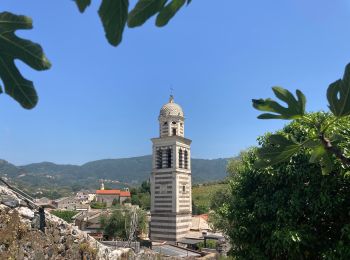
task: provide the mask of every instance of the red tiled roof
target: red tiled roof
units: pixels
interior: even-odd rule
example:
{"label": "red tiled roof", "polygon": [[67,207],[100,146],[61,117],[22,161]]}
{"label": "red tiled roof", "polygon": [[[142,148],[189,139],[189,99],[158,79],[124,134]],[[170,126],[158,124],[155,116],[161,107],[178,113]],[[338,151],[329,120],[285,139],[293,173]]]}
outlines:
{"label": "red tiled roof", "polygon": [[96,190],[96,194],[107,195],[120,195],[121,191],[119,190]]}
{"label": "red tiled roof", "polygon": [[120,196],[123,197],[130,197],[131,196],[129,191],[120,191]]}

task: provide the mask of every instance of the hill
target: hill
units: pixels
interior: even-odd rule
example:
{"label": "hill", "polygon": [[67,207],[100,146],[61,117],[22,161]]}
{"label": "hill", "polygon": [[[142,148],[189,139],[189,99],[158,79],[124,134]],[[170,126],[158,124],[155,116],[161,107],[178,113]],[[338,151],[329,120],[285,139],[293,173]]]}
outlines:
{"label": "hill", "polygon": [[[27,186],[36,189],[62,187],[72,187],[73,190],[78,190],[82,188],[89,189],[94,189],[98,187],[98,180],[102,178],[105,179],[116,180],[134,185],[138,185],[149,178],[152,169],[151,165],[152,161],[151,155],[137,157],[117,159],[107,159],[88,162],[80,166],[76,165],[62,165],[49,162],[36,163],[20,166],[16,166],[4,160],[0,160],[0,175],[9,177],[13,181],[23,187]],[[210,160],[204,159],[192,159],[192,171],[193,183],[201,183],[221,180],[226,177],[226,165],[229,159],[225,158],[221,159],[214,159]]]}

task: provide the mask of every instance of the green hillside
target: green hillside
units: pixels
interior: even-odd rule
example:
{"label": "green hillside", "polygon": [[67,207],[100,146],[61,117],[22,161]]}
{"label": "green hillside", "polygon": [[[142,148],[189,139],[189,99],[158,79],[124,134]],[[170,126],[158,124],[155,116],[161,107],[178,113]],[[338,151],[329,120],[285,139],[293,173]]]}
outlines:
{"label": "green hillside", "polygon": [[[137,157],[117,159],[109,159],[93,161],[84,164],[80,166],[76,165],[62,165],[49,162],[35,163],[21,166],[17,166],[0,159],[0,176],[6,176],[15,183],[23,187],[30,188],[32,192],[45,189],[61,189],[64,187],[68,190],[91,189],[96,189],[99,185],[98,179],[105,179],[116,180],[128,183],[134,186],[138,186],[143,181],[148,179],[152,170],[151,161],[151,155]],[[226,176],[226,166],[228,159],[215,159],[211,160],[201,159],[192,159],[192,176],[194,184],[223,180]]]}
{"label": "green hillside", "polygon": [[199,184],[195,185],[192,189],[192,198],[193,204],[196,209],[192,209],[194,211],[198,210],[198,212],[194,212],[199,214],[208,212],[210,208],[210,201],[216,198],[212,198],[217,191],[227,189],[228,185],[228,184],[224,183],[220,183],[214,184],[209,183],[207,184]]}

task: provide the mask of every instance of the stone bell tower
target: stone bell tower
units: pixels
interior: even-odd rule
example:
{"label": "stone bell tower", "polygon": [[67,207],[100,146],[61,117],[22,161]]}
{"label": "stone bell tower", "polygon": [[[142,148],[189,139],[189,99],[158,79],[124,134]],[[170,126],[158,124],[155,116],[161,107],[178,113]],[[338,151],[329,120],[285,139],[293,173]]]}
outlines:
{"label": "stone bell tower", "polygon": [[191,179],[191,171],[190,148],[191,140],[184,138],[184,114],[182,109],[178,104],[174,103],[174,97],[171,95],[168,103],[161,108],[159,118],[159,138],[153,138],[153,163],[151,179],[151,213],[150,236],[151,240],[176,241],[185,236],[190,231],[192,212]]}

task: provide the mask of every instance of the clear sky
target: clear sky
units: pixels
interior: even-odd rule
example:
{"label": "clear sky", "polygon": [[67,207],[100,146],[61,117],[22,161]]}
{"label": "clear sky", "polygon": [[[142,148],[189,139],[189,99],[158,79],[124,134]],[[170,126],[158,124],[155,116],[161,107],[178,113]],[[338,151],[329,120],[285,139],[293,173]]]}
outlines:
{"label": "clear sky", "polygon": [[18,62],[25,77],[34,81],[40,99],[37,107],[32,110],[24,110],[13,100],[6,95],[0,95],[0,157],[18,165],[34,162],[49,161],[60,163],[81,164],[91,160],[137,156],[151,153],[151,143],[149,139],[158,135],[158,113],[162,105],[167,102],[171,85],[174,89],[175,101],[183,107],[186,118],[186,136],[193,140],[192,155],[196,158],[214,158],[235,156],[241,150],[256,144],[256,138],[265,132],[279,129],[287,122],[275,121],[263,121],[255,118],[260,113],[251,107],[251,98],[272,97],[271,87],[275,85],[283,86],[293,91],[297,88],[302,89],[308,98],[307,109],[313,111],[327,108],[325,92],[328,85],[342,76],[345,65],[350,61],[350,2],[346,0],[220,0],[195,0],[185,8],[164,28],[155,28],[153,18],[143,27],[126,30],[122,44],[117,49],[107,44],[97,13],[99,1],[95,1],[85,14],[80,14],[72,0],[38,0],[34,1],[12,0],[1,0],[1,9],[30,16],[34,21],[34,30],[17,33],[41,44],[53,66],[49,71],[37,72]]}

